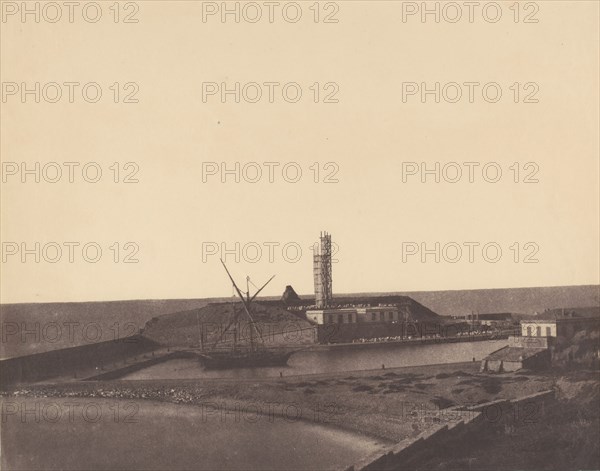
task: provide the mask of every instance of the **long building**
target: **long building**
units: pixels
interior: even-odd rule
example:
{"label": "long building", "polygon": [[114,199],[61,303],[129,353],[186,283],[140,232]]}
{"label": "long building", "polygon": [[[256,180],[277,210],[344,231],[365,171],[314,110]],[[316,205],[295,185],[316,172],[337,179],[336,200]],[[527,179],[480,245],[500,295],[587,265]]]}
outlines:
{"label": "long building", "polygon": [[306,311],[306,318],[318,324],[346,324],[359,323],[382,322],[397,322],[406,320],[406,314],[400,312],[397,306],[376,306],[372,307],[346,308],[317,309]]}

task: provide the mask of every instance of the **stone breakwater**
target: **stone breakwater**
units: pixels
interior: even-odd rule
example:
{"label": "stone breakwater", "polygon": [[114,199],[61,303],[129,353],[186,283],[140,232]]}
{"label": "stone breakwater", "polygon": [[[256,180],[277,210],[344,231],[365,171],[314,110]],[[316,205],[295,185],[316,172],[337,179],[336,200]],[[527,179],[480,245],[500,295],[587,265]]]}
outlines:
{"label": "stone breakwater", "polygon": [[457,406],[448,409],[447,412],[453,411],[461,419],[450,424],[444,423],[438,423],[414,437],[405,439],[381,452],[375,453],[362,459],[346,469],[345,471],[393,471],[399,469],[409,469],[413,467],[418,467],[418,463],[430,456],[442,447],[457,446],[470,435],[485,432],[485,428],[501,426],[514,426],[517,422],[526,423],[543,418],[544,405],[553,400],[555,394],[553,390],[548,390],[511,400],[498,400],[467,407]]}

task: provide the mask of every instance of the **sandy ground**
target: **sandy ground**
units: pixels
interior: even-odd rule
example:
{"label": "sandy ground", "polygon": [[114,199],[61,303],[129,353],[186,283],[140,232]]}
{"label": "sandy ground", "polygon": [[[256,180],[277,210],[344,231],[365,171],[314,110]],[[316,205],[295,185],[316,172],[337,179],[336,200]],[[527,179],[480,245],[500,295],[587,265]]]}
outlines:
{"label": "sandy ground", "polygon": [[539,408],[522,410],[521,420],[490,424],[480,433],[470,436],[467,446],[450,445],[439,448],[427,458],[422,458],[412,463],[406,463],[402,470],[517,470],[600,470],[600,371],[574,368],[569,371],[557,371],[548,373],[554,377],[555,400]]}
{"label": "sandy ground", "polygon": [[[402,470],[511,470],[518,469],[553,470],[600,469],[600,379],[598,371],[578,369],[496,374],[479,373],[479,362],[460,363],[277,378],[249,379],[140,380],[130,381],[74,382],[16,387],[0,393],[8,401],[17,399],[44,398],[79,401],[83,398],[111,402],[110,414],[116,403],[144,407],[153,403],[180,411],[192,427],[198,425],[193,416],[205,416],[210,420],[235,420],[251,423],[258,417],[266,418],[266,423],[304,422],[308,425],[326,425],[320,431],[337,429],[362,434],[366,444],[385,446],[419,433],[435,423],[458,420],[445,409],[454,405],[470,405],[498,399],[511,399],[550,389],[554,389],[556,399],[531,419],[511,426],[497,420],[469,439],[468,446],[454,443],[419,458],[418,462],[405,464]],[[279,433],[267,425],[260,437]],[[220,463],[223,457],[215,455],[213,463]],[[248,434],[248,441],[257,435]]]}
{"label": "sandy ground", "polygon": [[[462,363],[315,375],[245,380],[209,379],[187,380],[154,380],[83,382],[16,387],[3,394],[42,397],[87,397],[152,400],[194,405],[213,411],[228,410],[277,414],[329,425],[391,442],[415,435],[431,426],[431,413],[455,405],[471,405],[501,398],[510,399],[552,388],[556,380],[553,376],[522,373],[495,375],[479,373],[479,362]],[[450,416],[442,416],[441,420],[458,420]]]}

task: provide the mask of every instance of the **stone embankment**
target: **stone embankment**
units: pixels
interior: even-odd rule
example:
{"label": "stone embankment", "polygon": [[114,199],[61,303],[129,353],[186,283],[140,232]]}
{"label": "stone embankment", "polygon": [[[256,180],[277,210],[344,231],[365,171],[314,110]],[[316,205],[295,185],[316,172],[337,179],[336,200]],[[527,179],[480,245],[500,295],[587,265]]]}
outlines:
{"label": "stone embankment", "polygon": [[548,390],[511,400],[500,400],[469,406],[456,406],[437,412],[446,418],[453,415],[459,419],[455,421],[440,420],[425,431],[414,437],[405,439],[381,452],[365,457],[348,468],[344,471],[391,471],[402,469],[418,468],[418,463],[444,447],[460,446],[462,442],[470,436],[480,433],[489,427],[503,426],[508,427],[513,426],[518,423],[527,423],[542,418],[545,405],[554,399],[554,390]]}

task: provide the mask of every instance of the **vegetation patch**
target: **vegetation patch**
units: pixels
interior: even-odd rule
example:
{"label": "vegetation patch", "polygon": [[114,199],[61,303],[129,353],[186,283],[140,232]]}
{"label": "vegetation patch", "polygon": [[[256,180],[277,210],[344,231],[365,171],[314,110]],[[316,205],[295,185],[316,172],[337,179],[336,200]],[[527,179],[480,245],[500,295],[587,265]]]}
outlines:
{"label": "vegetation patch", "polygon": [[495,394],[499,393],[502,389],[502,382],[500,378],[494,377],[490,377],[481,382],[481,386],[486,392],[491,394]]}
{"label": "vegetation patch", "polygon": [[304,387],[311,386],[312,384],[308,382],[298,382],[300,383],[295,383],[294,386],[300,387]]}

